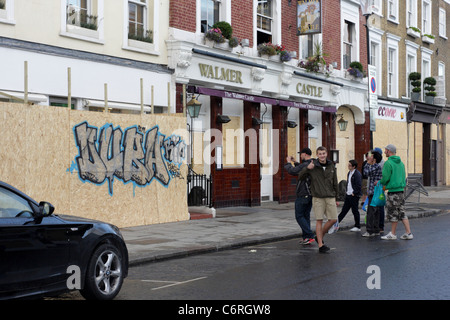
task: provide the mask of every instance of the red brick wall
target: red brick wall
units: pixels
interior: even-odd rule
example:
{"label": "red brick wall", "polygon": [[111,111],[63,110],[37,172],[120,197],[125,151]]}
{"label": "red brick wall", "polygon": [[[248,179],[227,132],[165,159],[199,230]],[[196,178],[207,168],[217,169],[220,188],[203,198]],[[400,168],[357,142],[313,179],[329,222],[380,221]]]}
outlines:
{"label": "red brick wall", "polygon": [[253,1],[246,0],[244,1],[240,1],[232,1],[231,6],[231,25],[233,29],[233,35],[241,40],[242,39],[249,39],[251,48],[253,45]]}
{"label": "red brick wall", "polygon": [[196,0],[185,0],[181,1],[177,0],[170,0],[169,17],[169,23],[170,27],[172,27],[192,32],[196,32]]}
{"label": "red brick wall", "polygon": [[340,1],[334,0],[330,1],[324,0],[322,2],[322,40],[323,52],[326,54],[325,59],[328,65],[333,62],[339,63],[337,69],[341,69],[341,39],[340,30],[341,28]]}

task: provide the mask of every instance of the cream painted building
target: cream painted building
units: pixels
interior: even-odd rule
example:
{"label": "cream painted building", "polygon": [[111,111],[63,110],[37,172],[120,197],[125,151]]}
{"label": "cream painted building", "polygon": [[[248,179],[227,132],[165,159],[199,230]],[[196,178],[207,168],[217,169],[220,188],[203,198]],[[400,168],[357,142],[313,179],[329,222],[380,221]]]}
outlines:
{"label": "cream painted building", "polygon": [[139,113],[143,107],[144,112],[150,112],[153,103],[155,112],[167,112],[168,105],[172,110],[176,92],[171,85],[171,72],[167,67],[167,53],[164,40],[168,38],[169,10],[169,1],[147,0],[143,1],[97,0],[0,0],[0,93],[0,101],[18,101],[25,98],[25,92],[30,103],[59,106],[66,105],[70,94],[72,108],[82,110],[103,110],[106,100],[110,111],[120,113]]}

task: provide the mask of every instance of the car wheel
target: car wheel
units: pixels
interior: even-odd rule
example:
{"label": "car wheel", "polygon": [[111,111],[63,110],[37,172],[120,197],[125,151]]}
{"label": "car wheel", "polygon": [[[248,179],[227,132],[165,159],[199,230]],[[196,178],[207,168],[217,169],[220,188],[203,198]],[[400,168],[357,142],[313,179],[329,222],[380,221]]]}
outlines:
{"label": "car wheel", "polygon": [[90,260],[86,274],[85,284],[84,289],[80,290],[81,294],[85,299],[106,300],[112,300],[119,292],[123,282],[123,265],[121,252],[113,244],[105,244],[98,247],[94,252]]}

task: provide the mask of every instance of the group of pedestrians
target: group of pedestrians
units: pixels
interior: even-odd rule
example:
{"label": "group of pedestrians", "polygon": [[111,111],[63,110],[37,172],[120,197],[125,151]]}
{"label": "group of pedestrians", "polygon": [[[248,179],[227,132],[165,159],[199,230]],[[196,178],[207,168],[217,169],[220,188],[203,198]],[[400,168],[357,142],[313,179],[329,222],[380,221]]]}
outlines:
{"label": "group of pedestrians", "polygon": [[[397,240],[396,229],[399,221],[403,222],[406,232],[399,238],[407,240],[413,239],[408,219],[404,207],[404,189],[406,185],[406,174],[405,167],[399,156],[396,155],[396,147],[390,144],[385,147],[386,161],[383,161],[382,151],[379,147],[366,153],[366,160],[363,164],[362,173],[357,169],[358,165],[357,160],[350,160],[348,164],[347,185],[343,208],[338,216],[337,211],[337,199],[339,192],[336,169],[334,163],[327,159],[327,150],[324,146],[316,149],[317,158],[313,160],[311,151],[308,147],[300,151],[301,163],[297,163],[292,156],[287,157],[285,168],[290,174],[298,177],[296,192],[295,211],[295,217],[302,231],[302,238],[301,243],[307,245],[317,241],[320,253],[327,253],[330,249],[324,242],[324,236],[328,233],[332,233],[338,230],[340,223],[351,209],[356,223],[350,230],[354,232],[361,231],[361,226],[359,208],[359,201],[363,194],[363,176],[367,178],[367,196],[368,200],[366,220],[366,232],[361,235],[365,237],[373,237],[384,233],[384,206],[371,206],[376,185],[381,184],[386,192],[386,206],[387,218],[391,223],[391,231],[386,235],[380,237],[384,240]],[[316,219],[316,229],[314,234],[310,226],[310,214],[312,208]]]}

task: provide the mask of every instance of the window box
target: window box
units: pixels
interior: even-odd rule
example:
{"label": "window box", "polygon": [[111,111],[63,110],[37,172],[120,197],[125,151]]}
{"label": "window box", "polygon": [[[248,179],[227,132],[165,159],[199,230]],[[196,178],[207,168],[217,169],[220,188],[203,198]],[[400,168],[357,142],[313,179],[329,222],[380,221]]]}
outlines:
{"label": "window box", "polygon": [[75,25],[67,24],[66,29],[68,33],[84,37],[88,38],[99,39],[99,31],[82,27],[77,26]]}
{"label": "window box", "polygon": [[154,46],[153,43],[142,41],[130,39],[128,39],[128,45],[129,47],[141,50],[148,52],[148,51],[152,51]]}
{"label": "window box", "polygon": [[407,34],[415,38],[419,38],[420,36],[420,29],[413,27],[409,27],[407,30]]}
{"label": "window box", "polygon": [[425,34],[422,37],[422,41],[426,43],[433,44],[435,43],[435,37],[433,35],[429,35]]}

